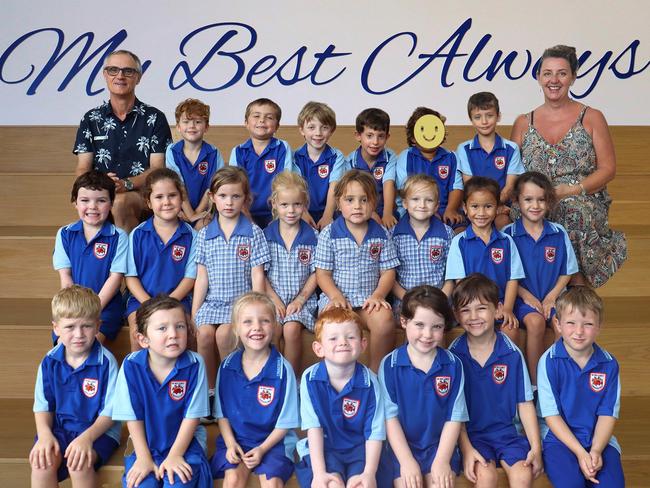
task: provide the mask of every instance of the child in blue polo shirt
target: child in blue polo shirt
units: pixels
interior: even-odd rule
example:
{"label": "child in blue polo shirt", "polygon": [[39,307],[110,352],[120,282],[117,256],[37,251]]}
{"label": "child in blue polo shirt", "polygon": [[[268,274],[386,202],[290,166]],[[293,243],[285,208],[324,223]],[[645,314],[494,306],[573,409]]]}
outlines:
{"label": "child in blue polo shirt", "polygon": [[120,288],[123,276],[127,269],[128,235],[113,224],[111,210],[115,197],[115,185],[112,179],[105,174],[97,171],[90,171],[79,176],[74,182],[71,193],[71,199],[79,215],[79,221],[63,227],[57,232],[53,257],[53,267],[59,273],[61,289],[76,284],[89,287],[100,297],[102,311],[98,339],[103,343],[105,339],[114,340],[123,324],[124,308]]}
{"label": "child in blue polo shirt", "polygon": [[197,275],[192,302],[192,315],[197,328],[197,348],[205,362],[207,371],[209,392],[213,398],[218,363],[215,348],[216,344],[221,358],[225,358],[234,349],[235,345],[230,323],[232,304],[238,296],[249,291],[265,292],[264,264],[269,260],[268,246],[261,229],[250,221],[242,212],[252,202],[248,178],[241,168],[227,166],[217,171],[210,186],[211,214],[215,216],[210,223],[198,232],[196,253]]}
{"label": "child in blue polo shirt", "polygon": [[273,136],[279,127],[281,116],[281,109],[275,102],[266,98],[260,98],[248,104],[245,114],[245,126],[250,136],[249,140],[232,149],[228,165],[241,167],[248,176],[253,197],[250,207],[250,213],[254,222],[264,229],[272,219],[271,209],[268,204],[272,179],[281,171],[292,171],[292,155],[290,147],[286,141],[277,139]]}
{"label": "child in blue polo shirt", "polygon": [[[458,169],[457,158],[455,154],[440,146],[430,149],[422,147],[417,143],[415,135],[416,125],[420,118],[426,115],[435,115],[444,123],[445,117],[435,110],[425,107],[417,107],[407,121],[406,130],[406,135],[409,148],[403,151],[388,165],[383,181],[389,185],[394,185],[397,190],[402,190],[407,178],[414,174],[424,173],[434,178],[438,184],[439,192],[439,204],[438,213],[442,221],[455,228],[460,229],[464,228],[465,217],[461,214],[461,207],[463,196],[463,184],[461,175]],[[397,202],[397,209],[401,216],[406,212],[398,195]],[[385,190],[393,191],[388,185]]]}
{"label": "child in blue polo shirt", "polygon": [[297,386],[293,369],[272,344],[274,329],[277,325],[275,307],[267,295],[251,292],[239,297],[233,306],[232,323],[240,348],[224,359],[219,369],[214,410],[218,420],[220,435],[216,441],[216,450],[211,462],[212,472],[215,478],[224,478],[224,488],[233,488],[245,486],[251,472],[258,474],[261,488],[284,486],[294,471],[293,454],[297,438],[293,429],[299,427]]}
{"label": "child in blue polo shirt", "polygon": [[34,393],[34,408],[37,435],[36,442],[29,455],[29,461],[32,469],[31,487],[51,487],[70,476],[73,486],[96,486],[97,479],[95,471],[106,462],[119,445],[121,424],[112,422],[112,404],[118,368],[115,358],[96,338],[100,319],[101,303],[99,298],[91,289],[75,285],[60,290],[52,300],[52,312],[53,328],[59,339],[58,345],[49,351],[39,366]]}
{"label": "child in blue polo shirt", "polygon": [[565,291],[556,301],[556,314],[553,321],[562,337],[544,353],[538,365],[539,409],[548,427],[543,434],[543,453],[547,474],[553,486],[558,488],[591,487],[595,486],[622,488],[625,484],[619,444],[612,434],[620,409],[620,390],[619,365],[614,357],[594,342],[601,329],[603,317],[603,301],[591,288],[578,286]]}
{"label": "child in blue polo shirt", "polygon": [[319,311],[338,307],[356,309],[371,333],[369,366],[375,372],[382,358],[394,348],[394,327],[390,305],[386,299],[394,284],[396,268],[399,264],[394,247],[385,229],[371,218],[376,200],[375,182],[368,173],[357,170],[349,170],[335,186],[335,198],[341,215],[319,234],[315,261],[317,282],[322,291],[319,301]]}
{"label": "child in blue polo shirt", "polygon": [[579,271],[574,250],[566,231],[561,225],[544,220],[555,204],[555,191],[550,181],[543,173],[529,172],[520,175],[513,189],[512,197],[518,204],[522,216],[502,231],[512,237],[521,257],[526,277],[519,281],[518,296],[515,303],[514,312],[519,322],[526,330],[526,357],[533,388],[537,386],[537,364],[544,350],[544,335],[546,327],[554,313],[555,301],[570,281],[571,275]]}
{"label": "child in blue polo shirt", "polygon": [[462,364],[458,358],[443,348],[444,332],[452,327],[454,320],[447,296],[438,289],[428,285],[411,288],[404,297],[400,317],[401,326],[405,329],[407,343],[394,351],[384,358],[379,369],[379,378],[385,405],[387,438],[390,446],[387,456],[391,465],[396,486],[423,486],[421,478],[425,478],[425,486],[452,487],[461,467],[460,456],[456,446],[462,423],[468,420],[464,391],[464,378]]}
{"label": "child in blue polo shirt", "polygon": [[343,308],[332,308],[322,313],[316,321],[313,348],[315,353],[322,361],[308,368],[302,376],[300,387],[300,416],[303,430],[307,432],[307,438],[298,442],[297,449],[300,460],[296,466],[296,475],[301,488],[326,488],[330,486],[371,488],[376,486],[376,478],[385,432],[384,406],[380,387],[374,373],[357,361],[368,343],[363,335],[363,321],[354,311]]}
{"label": "child in blue polo shirt", "polygon": [[521,161],[519,147],[513,142],[503,138],[497,134],[496,129],[501,115],[499,107],[499,102],[495,95],[489,92],[480,92],[471,96],[468,101],[467,109],[470,120],[477,133],[475,137],[460,144],[457,149],[459,169],[465,182],[473,176],[483,176],[491,178],[498,182],[501,190],[500,195],[501,206],[495,220],[495,224],[499,230],[510,222],[508,206],[510,202],[511,195],[517,176],[525,171]]}
{"label": "child in blue polo shirt", "polygon": [[[464,473],[468,480],[482,487],[497,487],[497,465],[505,470],[510,486],[529,487],[542,471],[541,442],[533,398],[533,393],[522,353],[507,336],[495,330],[495,319],[502,305],[499,301],[499,290],[495,283],[484,275],[476,273],[460,281],[452,294],[453,306],[457,321],[466,332],[450,344],[449,350],[462,360],[465,377],[465,396],[470,418],[460,433],[460,447],[463,455]],[[519,434],[514,422],[518,415],[525,430],[525,436]]]}
{"label": "child in blue polo shirt", "polygon": [[349,168],[349,164],[344,157],[341,151],[328,145],[328,141],[336,129],[336,117],[334,111],[326,104],[312,101],[307,103],[300,112],[297,119],[299,131],[305,140],[305,144],[294,153],[294,168],[306,179],[309,190],[309,209],[305,213],[303,218],[311,225],[318,229],[322,229],[332,222],[335,210],[334,191],[335,184]]}
{"label": "child in blue polo shirt", "polygon": [[167,168],[158,168],[148,174],[141,192],[146,203],[153,212],[153,216],[135,228],[129,236],[129,248],[126,281],[130,294],[127,304],[127,315],[130,331],[131,351],[140,350],[136,336],[137,329],[135,317],[135,313],[140,304],[159,293],[166,293],[182,302],[188,315],[191,310],[191,294],[196,276],[195,251],[195,232],[189,224],[179,219],[183,197],[183,185],[178,174]]}
{"label": "child in blue polo shirt", "polygon": [[392,291],[397,300],[392,306],[399,313],[399,304],[407,290],[415,286],[426,284],[441,288],[448,296],[453,288],[453,282],[445,280],[445,268],[449,249],[453,236],[453,230],[445,224],[435,215],[438,207],[438,186],[433,178],[424,174],[410,175],[401,191],[403,197],[402,201],[407,213],[402,217],[392,231],[392,240],[395,246],[400,264],[397,269],[397,277]]}
{"label": "child in blue polo shirt", "polygon": [[214,173],[225,164],[219,149],[204,141],[204,135],[209,130],[210,107],[199,100],[189,98],[179,103],[175,109],[176,129],[183,139],[168,146],[166,150],[165,161],[166,167],[178,173],[186,189],[187,198],[182,201],[183,219],[194,224],[198,230],[206,224],[204,219],[209,208],[208,189]]}
{"label": "child in blue polo shirt", "polygon": [[284,343],[283,354],[296,372],[300,369],[302,354],[302,328],[313,331],[315,314],[317,309],[316,280],[314,261],[317,238],[315,231],[301,218],[310,200],[305,180],[297,173],[282,172],[273,179],[271,201],[275,219],[264,231],[269,248],[270,260],[266,265],[267,281],[267,293],[275,305],[279,315],[282,328],[274,342],[277,347],[281,335]]}
{"label": "child in blue polo shirt", "polygon": [[518,336],[518,322],[513,310],[518,291],[518,280],[524,278],[523,266],[516,246],[510,236],[496,229],[494,222],[499,204],[499,187],[497,181],[487,178],[478,176],[470,179],[465,186],[464,207],[471,226],[453,238],[448,255],[446,273],[446,280],[459,280],[473,273],[482,273],[494,281],[499,289],[499,301],[502,305],[499,310],[497,318],[502,319],[501,329],[516,343]]}
{"label": "child in blue polo shirt", "polygon": [[352,168],[358,169],[369,173],[374,177],[378,197],[375,212],[372,217],[389,229],[397,223],[397,213],[395,209],[395,186],[393,182],[384,184],[384,176],[389,162],[397,156],[393,151],[385,146],[390,136],[390,115],[379,108],[366,108],[356,117],[355,126],[355,138],[360,144],[358,148],[349,154],[347,158]]}
{"label": "child in blue polo shirt", "polygon": [[199,419],[209,413],[206,375],[203,360],[198,354],[187,350],[188,323],[183,305],[175,298],[160,294],[142,304],[136,313],[137,337],[142,350],[129,354],[124,360],[118,376],[113,411],[113,419],[127,422],[131,446],[127,446],[125,458],[125,472],[121,482],[125,488],[137,486],[141,488],[166,487],[181,484],[188,487],[212,488],[212,480],[206,455],[206,429],[199,425]]}

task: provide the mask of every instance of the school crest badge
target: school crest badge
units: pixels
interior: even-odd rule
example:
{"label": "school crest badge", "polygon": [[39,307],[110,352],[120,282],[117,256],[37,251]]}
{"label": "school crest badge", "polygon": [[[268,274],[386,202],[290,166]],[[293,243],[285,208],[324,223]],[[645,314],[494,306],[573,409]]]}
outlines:
{"label": "school crest badge", "polygon": [[545,259],[548,263],[552,263],[555,261],[556,253],[556,247],[550,246],[546,246],[545,249]]}
{"label": "school crest badge", "polygon": [[275,159],[269,159],[264,161],[264,167],[266,172],[270,174],[274,173],[276,169],[277,165]]}
{"label": "school crest badge", "polygon": [[606,384],[606,380],[607,374],[605,373],[600,373],[594,372],[590,374],[590,387],[592,391],[596,392],[600,392],[605,388]]}
{"label": "school crest badge", "polygon": [[435,379],[435,390],[439,397],[444,397],[449,393],[450,389],[450,376],[436,376]]}
{"label": "school crest badge", "polygon": [[500,264],[503,260],[504,255],[504,251],[503,248],[491,248],[491,257],[492,261],[496,264]]}
{"label": "school crest badge", "polygon": [[265,407],[269,405],[273,402],[275,390],[275,387],[260,385],[257,392],[257,400],[260,405]]}
{"label": "school crest badge", "polygon": [[82,385],[82,391],[85,396],[89,398],[93,398],[97,394],[98,390],[98,379],[88,378],[84,378]]}
{"label": "school crest badge", "polygon": [[493,366],[492,374],[494,382],[499,385],[504,383],[507,377],[508,369],[508,365],[497,364]]}
{"label": "school crest badge", "polygon": [[504,156],[496,156],[494,159],[494,163],[495,167],[499,170],[503,170],[505,168],[506,164],[506,160]]}
{"label": "school crest badge", "polygon": [[241,244],[237,246],[237,256],[240,260],[244,261],[248,261],[250,257],[250,245],[245,244]]}
{"label": "school crest badge", "polygon": [[360,400],[357,400],[348,398],[344,398],[342,405],[342,412],[345,418],[349,419],[355,417],[358,412],[360,404]]}
{"label": "school crest badge", "polygon": [[178,262],[182,260],[184,256],[186,251],[186,247],[185,246],[177,245],[173,245],[172,248],[172,258],[173,260]]}
{"label": "school crest badge", "polygon": [[320,178],[324,179],[328,177],[330,170],[329,165],[325,164],[320,164],[317,169],[318,175]]}
{"label": "school crest badge", "polygon": [[380,256],[382,248],[382,244],[380,243],[372,243],[371,245],[370,243],[369,253],[370,257],[374,260],[378,260]]}
{"label": "school crest badge", "polygon": [[105,258],[107,254],[109,246],[109,244],[107,243],[102,243],[98,242],[94,244],[94,254],[96,258],[101,259]]}
{"label": "school crest badge", "polygon": [[302,248],[298,250],[298,259],[300,263],[304,265],[308,265],[310,263],[311,257],[311,250],[307,248]]}
{"label": "school crest badge", "polygon": [[447,165],[442,165],[438,167],[438,174],[441,179],[447,179],[447,178],[449,175],[449,166]]}
{"label": "school crest badge", "polygon": [[438,245],[431,245],[429,254],[431,262],[436,262],[440,260],[442,256],[443,252],[442,250],[442,246]]}
{"label": "school crest badge", "polygon": [[187,380],[178,380],[174,381],[169,381],[169,395],[172,400],[179,401],[185,396],[187,384]]}
{"label": "school crest badge", "polygon": [[381,181],[383,177],[384,173],[384,167],[380,166],[373,168],[373,176],[376,180]]}
{"label": "school crest badge", "polygon": [[198,164],[198,172],[202,175],[206,175],[208,170],[208,163],[204,161]]}

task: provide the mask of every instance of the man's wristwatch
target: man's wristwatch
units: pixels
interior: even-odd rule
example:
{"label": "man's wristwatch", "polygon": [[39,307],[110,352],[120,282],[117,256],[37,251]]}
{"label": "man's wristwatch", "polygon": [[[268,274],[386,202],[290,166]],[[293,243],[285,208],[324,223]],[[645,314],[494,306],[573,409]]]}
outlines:
{"label": "man's wristwatch", "polygon": [[126,178],[122,180],[124,187],[126,190],[127,191],[131,191],[134,189],[134,185],[132,181],[128,178]]}

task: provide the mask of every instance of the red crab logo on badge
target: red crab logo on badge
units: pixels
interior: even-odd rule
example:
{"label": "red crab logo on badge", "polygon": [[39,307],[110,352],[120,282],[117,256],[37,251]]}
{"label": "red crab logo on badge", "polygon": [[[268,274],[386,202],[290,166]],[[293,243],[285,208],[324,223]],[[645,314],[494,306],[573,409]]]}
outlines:
{"label": "red crab logo on badge", "polygon": [[328,165],[326,164],[321,164],[323,165],[319,165],[317,169],[318,175],[320,177],[323,179],[327,178],[329,174],[330,169]]}
{"label": "red crab logo on badge", "polygon": [[106,243],[95,243],[94,246],[94,254],[96,258],[101,259],[105,258],[107,254],[109,245]]}
{"label": "red crab logo on badge", "polygon": [[275,388],[270,386],[266,386],[260,385],[257,392],[257,400],[260,405],[265,407],[271,404],[274,398]]}
{"label": "red crab logo on badge", "polygon": [[493,379],[496,384],[503,384],[507,378],[508,366],[506,365],[498,364],[493,366],[492,375],[493,375]]}
{"label": "red crab logo on badge", "polygon": [[344,398],[342,405],[342,411],[345,418],[351,418],[355,417],[358,412],[360,404],[360,400],[357,400],[348,398]]}
{"label": "red crab logo on badge", "polygon": [[98,390],[98,379],[84,378],[82,385],[82,391],[85,396],[89,398],[93,398],[97,394]]}
{"label": "red crab logo on badge", "polygon": [[506,160],[504,156],[496,156],[494,159],[494,164],[496,168],[500,170],[504,169],[506,164]]}
{"label": "red crab logo on badge", "polygon": [[607,373],[590,373],[590,387],[592,391],[597,392],[601,391],[605,388]]}
{"label": "red crab logo on badge", "polygon": [[442,255],[442,246],[438,245],[431,245],[430,247],[430,251],[429,255],[432,262],[435,262],[440,260]]}
{"label": "red crab logo on badge", "polygon": [[202,162],[200,162],[198,166],[198,170],[201,175],[206,175],[208,170],[208,163],[204,161]]}
{"label": "red crab logo on badge", "polygon": [[503,261],[504,251],[502,248],[492,248],[491,251],[491,256],[492,260],[495,264],[499,264]]}
{"label": "red crab logo on badge", "polygon": [[177,401],[181,400],[184,396],[186,392],[187,380],[178,380],[176,381],[170,381],[169,386],[169,395],[171,399]]}
{"label": "red crab logo on badge", "polygon": [[449,392],[450,388],[450,376],[437,376],[435,379],[435,390],[438,395],[442,397],[446,396]]}
{"label": "red crab logo on badge", "polygon": [[182,260],[185,254],[186,248],[185,246],[177,245],[173,245],[172,248],[172,258],[173,260],[178,262]]}
{"label": "red crab logo on badge", "polygon": [[548,263],[552,263],[555,261],[556,253],[556,248],[551,246],[546,246],[545,249],[545,259]]}
{"label": "red crab logo on badge", "polygon": [[378,166],[380,167],[375,167],[373,170],[373,175],[376,180],[382,180],[384,173],[384,167]]}
{"label": "red crab logo on badge", "polygon": [[304,265],[308,265],[310,263],[311,257],[311,250],[306,248],[303,248],[298,250],[298,259],[300,263]]}
{"label": "red crab logo on badge", "polygon": [[237,246],[237,256],[240,260],[245,261],[249,260],[250,256],[250,246],[245,244],[242,244]]}
{"label": "red crab logo on badge", "polygon": [[380,243],[374,243],[370,245],[369,251],[370,257],[374,260],[378,260],[380,256],[382,248],[382,244]]}
{"label": "red crab logo on badge", "polygon": [[272,174],[276,169],[276,160],[274,159],[269,159],[264,161],[264,167],[267,173]]}
{"label": "red crab logo on badge", "polygon": [[448,177],[449,173],[449,166],[447,165],[442,165],[438,167],[438,172],[439,176],[441,179],[445,179]]}

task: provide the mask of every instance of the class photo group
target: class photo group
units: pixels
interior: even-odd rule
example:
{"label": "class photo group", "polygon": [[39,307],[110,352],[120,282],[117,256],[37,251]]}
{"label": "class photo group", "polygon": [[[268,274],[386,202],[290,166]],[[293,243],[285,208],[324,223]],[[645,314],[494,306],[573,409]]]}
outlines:
{"label": "class photo group", "polygon": [[[99,486],[97,472],[118,449],[124,450],[123,487],[214,487],[244,488],[253,474],[262,488],[281,488],[294,476],[301,488],[452,488],[461,476],[477,487],[496,487],[501,469],[512,487],[529,487],[543,474],[554,487],[625,487],[620,448],[612,431],[619,416],[621,387],[618,361],[596,342],[606,312],[598,290],[628,258],[625,235],[608,227],[609,184],[617,174],[614,147],[604,114],[569,97],[580,68],[574,47],[559,45],[544,50],[536,73],[543,103],[516,118],[508,138],[498,133],[501,114],[497,93],[476,92],[458,112],[465,112],[476,135],[454,148],[446,148],[446,117],[430,106],[415,107],[405,126],[408,148],[398,153],[390,149],[391,116],[381,108],[360,107],[353,131],[357,149],[346,155],[328,143],[337,128],[336,114],[327,103],[308,101],[297,116],[297,128],[305,143],[295,148],[275,136],[282,117],[281,107],[270,98],[259,98],[240,108],[249,138],[232,149],[228,158],[204,139],[210,127],[210,106],[198,99],[182,99],[175,109],[176,142],[164,113],[135,97],[143,70],[138,56],[123,49],[107,55],[102,72],[110,98],[83,116],[72,148],[78,164],[70,198],[79,219],[57,230],[52,260],[61,288],[52,300],[52,348],[38,365],[33,408],[37,433],[29,458],[32,487],[54,487],[69,477],[74,488]],[[120,366],[109,349],[119,333],[128,334],[131,350]],[[208,443],[206,425],[215,423],[219,434]],[[129,440],[121,445],[123,427]]]}

